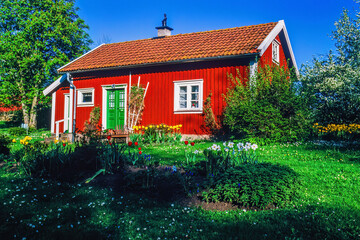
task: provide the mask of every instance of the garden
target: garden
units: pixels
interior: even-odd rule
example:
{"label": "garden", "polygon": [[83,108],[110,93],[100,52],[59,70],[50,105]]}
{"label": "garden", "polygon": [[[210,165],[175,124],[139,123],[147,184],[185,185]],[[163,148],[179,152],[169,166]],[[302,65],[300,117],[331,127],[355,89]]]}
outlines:
{"label": "garden", "polygon": [[[360,201],[357,190],[360,185],[360,159],[358,142],[316,140],[304,142],[258,144],[236,140],[220,141],[181,140],[174,134],[180,126],[140,126],[129,143],[117,143],[110,137],[100,140],[73,143],[61,142],[46,144],[41,141],[49,133],[44,131],[22,132],[9,128],[1,122],[2,146],[9,147],[9,151],[2,149],[0,197],[2,202],[0,235],[6,239],[58,239],[62,238],[91,239],[237,239],[245,238],[258,239],[355,239],[360,237],[359,215]],[[166,133],[162,138],[154,134],[152,138],[146,137],[154,127],[153,133]],[[340,126],[331,132],[350,131]]]}
{"label": "garden", "polygon": [[[68,41],[69,59],[64,58],[39,64],[41,57],[36,59],[36,64],[29,64],[29,58],[12,54],[2,55],[0,90],[0,105],[22,104],[22,110],[5,116],[0,125],[0,239],[269,239],[360,239],[360,199],[359,195],[360,177],[360,63],[358,54],[360,45],[359,12],[353,16],[344,11],[332,35],[336,43],[336,51],[314,59],[311,64],[303,66],[299,75],[295,70],[275,64],[258,67],[251,77],[247,74],[228,75],[229,87],[222,98],[226,103],[221,116],[216,116],[212,109],[212,92],[205,96],[203,107],[204,127],[210,134],[208,140],[187,138],[181,134],[184,123],[156,123],[148,125],[141,125],[141,114],[129,125],[129,141],[121,142],[114,138],[114,132],[121,129],[102,129],[100,122],[100,108],[95,106],[83,130],[77,129],[74,142],[52,138],[49,129],[38,129],[38,112],[49,107],[51,100],[42,94],[43,88],[56,74],[56,69],[85,51],[91,41],[82,29],[88,27],[76,17],[74,5],[63,9],[55,8],[62,18],[40,18],[41,22],[38,26],[53,26],[42,19],[58,20],[71,15],[80,26],[78,36],[82,41]],[[25,14],[25,8],[6,0],[5,23],[21,21],[12,12],[16,10]],[[5,53],[13,49],[19,52],[12,38],[23,35],[9,32],[0,41]],[[20,79],[18,66],[33,71],[24,71],[26,78]],[[143,109],[142,97],[131,103]],[[52,30],[48,37],[53,41],[55,37]],[[18,127],[24,122],[30,129]],[[25,63],[16,64],[16,60],[24,59]],[[19,44],[30,48],[34,44]],[[58,39],[72,34],[67,33]]]}

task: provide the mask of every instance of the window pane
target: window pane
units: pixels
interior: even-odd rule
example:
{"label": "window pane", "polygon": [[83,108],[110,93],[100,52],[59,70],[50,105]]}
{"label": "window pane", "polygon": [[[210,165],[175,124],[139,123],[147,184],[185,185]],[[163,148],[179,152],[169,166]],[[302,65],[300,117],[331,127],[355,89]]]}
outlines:
{"label": "window pane", "polygon": [[180,88],[180,94],[186,94],[187,92],[187,87],[185,86],[181,87]]}
{"label": "window pane", "polygon": [[199,108],[199,102],[197,101],[191,101],[191,108]]}
{"label": "window pane", "polygon": [[199,92],[199,86],[197,85],[191,87],[191,92],[195,93]]}
{"label": "window pane", "polygon": [[200,94],[196,93],[192,93],[191,96],[191,100],[198,100],[198,95]]}
{"label": "window pane", "polygon": [[180,94],[180,101],[185,100],[187,100],[187,95],[185,94]]}
{"label": "window pane", "polygon": [[90,102],[91,104],[92,100],[92,93],[83,93],[83,103],[89,103]]}
{"label": "window pane", "polygon": [[180,101],[180,108],[187,108],[187,102],[185,101]]}

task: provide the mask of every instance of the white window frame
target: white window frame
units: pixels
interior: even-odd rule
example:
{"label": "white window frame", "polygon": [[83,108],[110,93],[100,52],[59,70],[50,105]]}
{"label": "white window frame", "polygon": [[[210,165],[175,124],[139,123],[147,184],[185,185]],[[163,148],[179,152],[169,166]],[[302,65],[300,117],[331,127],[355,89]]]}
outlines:
{"label": "white window frame", "polygon": [[275,39],[272,43],[272,58],[273,62],[277,63],[278,65],[280,60],[279,57],[280,59],[279,53],[280,55],[280,43]]}
{"label": "white window frame", "polygon": [[[203,112],[203,79],[196,79],[192,80],[184,80],[174,81],[174,113],[177,114],[202,114]],[[198,108],[191,108],[191,86],[195,86],[193,85],[198,85],[199,87],[199,104]],[[180,87],[184,87],[185,85],[187,88],[187,108],[180,108]]]}
{"label": "white window frame", "polygon": [[[86,88],[82,89],[77,89],[77,105],[80,107],[85,107],[94,106],[95,90],[94,88]],[[86,93],[91,93],[92,95],[92,101],[90,102],[83,102],[83,94]]]}

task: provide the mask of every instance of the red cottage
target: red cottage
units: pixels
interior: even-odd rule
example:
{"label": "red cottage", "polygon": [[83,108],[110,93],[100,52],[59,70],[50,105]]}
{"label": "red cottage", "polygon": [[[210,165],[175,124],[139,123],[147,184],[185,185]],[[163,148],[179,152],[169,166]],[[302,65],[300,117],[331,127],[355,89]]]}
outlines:
{"label": "red cottage", "polygon": [[158,27],[158,37],[148,39],[101,45],[57,70],[64,75],[44,90],[44,95],[52,95],[52,105],[51,132],[72,132],[76,129],[83,129],[84,123],[89,117],[91,110],[96,106],[101,108],[101,123],[104,129],[108,129],[124,125],[129,115],[127,107],[130,80],[134,86],[140,77],[142,84],[150,83],[145,100],[145,107],[141,123],[143,125],[164,123],[168,125],[183,124],[182,133],[200,135],[209,134],[204,125],[203,102],[211,90],[214,115],[221,115],[225,104],[222,95],[227,92],[228,82],[227,73],[236,74],[236,68],[243,74],[247,74],[249,65],[251,75],[258,64],[271,63],[297,68],[290,42],[284,22],[282,21],[257,25],[185,34],[171,35],[171,28],[165,25]]}

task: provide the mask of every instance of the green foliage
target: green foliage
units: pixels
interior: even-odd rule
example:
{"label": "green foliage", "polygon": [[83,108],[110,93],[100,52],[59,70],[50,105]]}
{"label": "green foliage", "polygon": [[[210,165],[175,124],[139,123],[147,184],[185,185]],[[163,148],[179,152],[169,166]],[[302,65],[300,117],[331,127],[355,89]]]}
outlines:
{"label": "green foliage", "polygon": [[209,128],[209,129],[212,134],[216,134],[219,132],[220,128],[220,124],[216,118],[213,112],[212,107],[211,96],[212,98],[212,93],[211,91],[206,99],[205,99],[203,108],[204,112],[204,116],[205,126]]}
{"label": "green foliage", "polygon": [[8,133],[13,136],[23,136],[27,134],[27,130],[25,128],[17,127],[13,127],[8,129]]}
{"label": "green foliage", "polygon": [[336,50],[334,54],[331,50],[327,55],[314,58],[311,64],[303,66],[301,79],[302,87],[302,93],[311,112],[311,117],[313,121],[324,125],[329,124],[347,124],[360,122],[360,118],[359,114],[360,108],[360,32],[359,28],[360,20],[360,10],[355,11],[354,17],[351,17],[348,11],[344,10],[340,19],[335,24],[336,29],[333,33],[332,37],[335,41]]}
{"label": "green foliage", "polygon": [[1,154],[8,155],[10,152],[10,148],[9,146],[11,142],[11,139],[7,136],[3,134],[0,134],[0,156]]}
{"label": "green foliage", "polygon": [[212,201],[217,202],[222,201],[248,207],[257,207],[263,209],[267,207],[278,206],[283,206],[289,203],[296,198],[299,187],[299,183],[297,175],[293,170],[287,167],[265,163],[259,164],[244,164],[237,167],[228,169],[224,174],[215,177],[213,186],[207,192],[203,192],[203,196],[206,201]]}
{"label": "green foliage", "polygon": [[180,142],[181,140],[181,136],[180,129],[183,125],[178,125],[170,126],[165,124],[153,125],[151,124],[147,126],[134,126],[133,128],[134,132],[130,136],[131,139],[135,139],[137,140],[136,142],[146,143],[150,144],[157,143],[171,143]]}
{"label": "green foliage", "polygon": [[50,84],[52,80],[58,77],[57,69],[61,66],[81,55],[89,49],[88,45],[92,42],[85,30],[89,28],[77,14],[77,7],[75,7],[75,0],[58,0],[60,1],[46,0],[31,1],[23,0],[15,0],[13,1],[5,0],[0,2],[0,74],[1,78],[0,85],[0,102],[6,105],[22,105],[24,121],[31,127],[36,127],[36,117],[39,104],[46,104],[49,99],[42,95],[43,88]]}
{"label": "green foliage", "polygon": [[101,114],[100,107],[94,107],[90,113],[89,119],[85,121],[84,126],[84,130],[80,133],[82,133],[83,137],[81,140],[84,144],[84,142],[90,143],[94,143],[98,142],[101,138],[101,126],[99,123],[101,116]]}
{"label": "green foliage", "polygon": [[276,65],[268,66],[259,67],[254,77],[250,79],[244,78],[238,71],[237,76],[228,76],[232,86],[229,89],[225,97],[227,105],[224,114],[224,123],[231,133],[240,138],[253,137],[264,139],[267,141],[275,141],[279,142],[294,141],[301,139],[308,128],[303,110],[301,98],[295,94],[294,84],[294,80],[290,70],[284,67]]}

